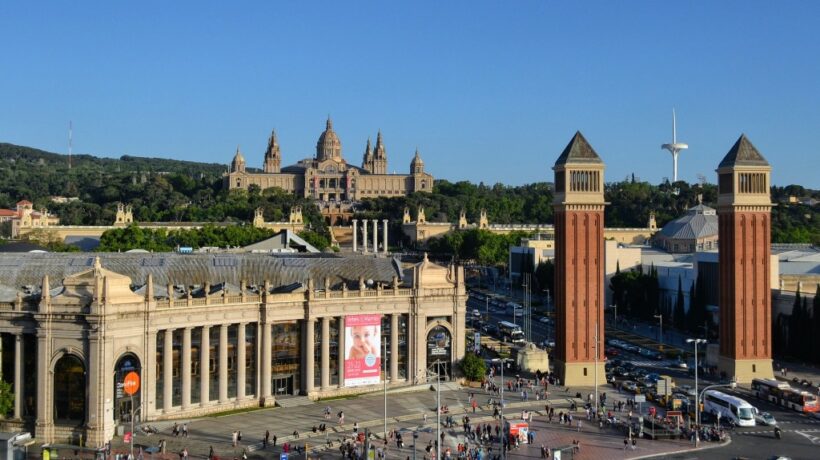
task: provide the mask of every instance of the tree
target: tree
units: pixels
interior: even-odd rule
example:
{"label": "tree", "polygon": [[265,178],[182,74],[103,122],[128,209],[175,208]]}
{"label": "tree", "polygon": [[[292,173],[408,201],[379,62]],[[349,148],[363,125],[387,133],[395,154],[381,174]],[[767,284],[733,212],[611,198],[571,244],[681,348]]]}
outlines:
{"label": "tree", "polygon": [[14,402],[15,398],[13,389],[11,384],[0,378],[0,416],[5,416],[9,414],[14,406]]}
{"label": "tree", "polygon": [[486,364],[483,359],[482,359],[474,353],[468,352],[462,360],[460,364],[461,369],[467,379],[471,381],[481,381],[486,373]]}
{"label": "tree", "polygon": [[799,336],[801,328],[801,322],[804,320],[802,312],[802,304],[799,285],[798,286],[791,315],[789,319],[788,336],[788,354],[794,357],[800,356],[800,351],[801,341]]}
{"label": "tree", "polygon": [[[684,296],[682,288],[682,280],[680,274],[679,276],[678,289],[675,307],[673,314],[673,322],[676,329],[680,330],[684,330],[685,324],[685,318]],[[691,303],[691,297],[690,300]]]}

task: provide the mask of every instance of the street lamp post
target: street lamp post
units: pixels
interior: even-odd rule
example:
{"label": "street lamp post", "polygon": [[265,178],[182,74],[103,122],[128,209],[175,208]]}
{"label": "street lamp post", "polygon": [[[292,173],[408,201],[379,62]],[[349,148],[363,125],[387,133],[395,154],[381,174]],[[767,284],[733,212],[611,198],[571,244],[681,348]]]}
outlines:
{"label": "street lamp post", "polygon": [[597,416],[600,407],[599,403],[598,384],[598,365],[599,343],[599,325],[596,320],[595,327],[594,345],[595,355],[594,377],[595,395],[595,408],[594,408],[596,416]]}
{"label": "street lamp post", "polygon": [[506,435],[504,431],[504,418],[503,414],[504,406],[504,369],[506,365],[505,358],[501,358],[501,380],[500,403],[499,401],[500,409],[499,419],[500,431],[501,435],[500,438],[501,456],[501,460],[504,460],[505,456],[505,443],[504,443]]}
{"label": "street lamp post", "polygon": [[[384,407],[384,435],[386,440],[387,432],[387,375],[386,360],[387,352],[386,341],[384,341],[383,345],[382,364],[384,384],[383,383]],[[393,356],[392,359],[396,359]]]}
{"label": "street lamp post", "polygon": [[[707,342],[705,339],[696,339],[690,338],[686,339],[687,343],[693,343],[695,351],[695,359],[694,363],[695,369],[695,395],[698,396],[698,353],[697,348],[698,344]],[[699,442],[699,435],[698,431],[700,423],[699,417],[700,411],[700,404],[699,399],[696,403],[696,419],[695,423],[696,427],[695,440],[697,446]]]}
{"label": "street lamp post", "polygon": [[659,319],[659,342],[662,349],[663,343],[663,328],[662,330],[663,324],[663,316],[664,315],[660,314],[658,315],[654,315],[654,319],[655,318]]}
{"label": "street lamp post", "polygon": [[[436,449],[436,460],[441,460],[440,451],[443,443],[441,441],[441,426],[440,419],[441,411],[440,388],[440,378],[441,368],[440,370],[441,360],[437,359],[434,363],[436,366],[436,370],[435,374],[437,379],[436,396],[436,411],[437,415],[436,420],[436,443],[435,441]],[[430,375],[430,373],[428,368],[428,380]]]}
{"label": "street lamp post", "polygon": [[616,330],[617,328],[617,303],[615,303],[610,306],[614,311],[614,326]]}

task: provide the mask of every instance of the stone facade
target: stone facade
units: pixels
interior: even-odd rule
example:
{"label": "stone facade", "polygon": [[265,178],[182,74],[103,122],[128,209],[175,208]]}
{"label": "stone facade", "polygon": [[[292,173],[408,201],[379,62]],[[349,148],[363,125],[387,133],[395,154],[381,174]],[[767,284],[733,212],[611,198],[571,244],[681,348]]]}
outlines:
{"label": "stone facade", "polygon": [[773,378],[772,356],[771,253],[771,221],[770,178],[771,166],[743,134],[720,164],[717,171],[718,179],[719,270],[720,288],[719,302],[720,322],[720,353],[718,365],[728,376],[735,376],[740,383],[748,383],[754,378]]}
{"label": "stone facade", "polygon": [[[180,255],[106,254],[95,259],[62,254],[39,254],[25,260],[0,255],[0,293],[0,329],[5,343],[13,344],[14,353],[4,352],[3,360],[12,366],[16,402],[12,418],[3,421],[4,429],[31,429],[39,442],[83,441],[89,446],[100,446],[114,435],[116,425],[129,419],[131,400],[123,394],[123,378],[129,370],[140,374],[142,385],[134,400],[141,421],[187,418],[234,409],[274,405],[276,399],[290,396],[327,397],[382,389],[382,385],[344,386],[345,320],[353,315],[381,315],[381,341],[386,359],[382,370],[392,387],[426,382],[428,359],[442,359],[447,376],[452,376],[455,362],[464,355],[466,291],[461,267],[441,267],[426,260],[402,269],[395,260],[385,258],[320,256],[302,257]],[[6,287],[30,282],[37,274],[42,276],[37,285],[8,299]],[[324,273],[328,276],[317,284],[312,277]],[[62,275],[58,283],[48,281]],[[350,275],[360,273],[358,282]],[[257,276],[257,280],[236,279]]]}
{"label": "stone facade", "polygon": [[417,191],[432,192],[434,177],[424,171],[424,164],[417,150],[410,164],[409,174],[388,174],[387,155],[381,132],[377,136],[376,147],[372,148],[368,139],[361,167],[350,165],[343,157],[340,139],[333,129],[332,122],[328,118],[326,129],[320,136],[315,157],[302,160],[293,165],[281,167],[281,152],[275,131],[271,134],[263,163],[263,172],[247,172],[245,159],[238,148],[231,164],[231,171],[224,176],[224,187],[230,189],[245,189],[254,184],[262,189],[277,187],[302,197],[311,197],[321,202],[335,202],[356,201],[366,198],[404,196]]}
{"label": "stone facade", "polygon": [[604,215],[604,164],[579,131],[566,147],[553,168],[555,172],[555,192],[553,204],[555,219],[555,285],[554,301],[556,308],[556,371],[566,386],[591,386],[605,379],[604,362]]}

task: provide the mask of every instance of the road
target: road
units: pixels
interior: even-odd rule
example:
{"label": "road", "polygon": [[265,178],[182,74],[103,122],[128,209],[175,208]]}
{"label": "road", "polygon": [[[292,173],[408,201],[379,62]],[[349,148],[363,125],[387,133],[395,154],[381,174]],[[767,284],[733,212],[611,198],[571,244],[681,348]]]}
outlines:
{"label": "road", "polygon": [[[735,428],[732,433],[732,443],[727,446],[668,458],[693,459],[758,458],[771,458],[780,455],[795,459],[801,458],[810,459],[820,458],[820,419],[783,408],[757,399],[749,389],[737,388],[736,390],[722,389],[745,399],[762,412],[769,412],[775,417],[782,431],[782,439],[776,440],[773,434],[773,428],[763,426]],[[675,360],[666,359],[658,361],[620,349],[618,358],[632,363],[637,367],[656,373],[670,376],[674,379],[677,386],[686,385],[694,387],[694,379],[688,371],[674,366]],[[607,338],[615,336],[622,338],[629,336],[633,343],[652,349],[658,349],[657,336],[657,329],[649,325],[639,325],[628,331],[607,330]],[[533,335],[532,341],[539,344],[545,339],[555,339],[553,325],[540,322],[535,315],[531,322]],[[498,310],[493,310],[491,305],[490,316],[492,324],[502,320],[522,323],[520,316],[513,320],[512,316]],[[664,331],[664,342],[680,347],[685,345],[685,337],[675,333]],[[485,316],[486,306],[485,301],[477,301],[471,297],[467,304],[470,312],[475,308]],[[719,383],[709,377],[701,375],[699,381],[700,390],[706,385]],[[687,350],[681,350],[682,354],[691,355]],[[644,410],[648,409],[651,404],[647,404]]]}

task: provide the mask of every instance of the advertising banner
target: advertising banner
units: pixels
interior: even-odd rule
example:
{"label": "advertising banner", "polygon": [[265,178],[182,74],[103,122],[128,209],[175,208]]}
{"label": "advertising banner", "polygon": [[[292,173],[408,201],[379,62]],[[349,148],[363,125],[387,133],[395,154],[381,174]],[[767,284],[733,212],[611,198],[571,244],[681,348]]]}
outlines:
{"label": "advertising banner", "polygon": [[353,315],[345,317],[344,386],[348,387],[375,384],[380,383],[381,357],[381,325],[382,315],[375,314],[367,315]]}

